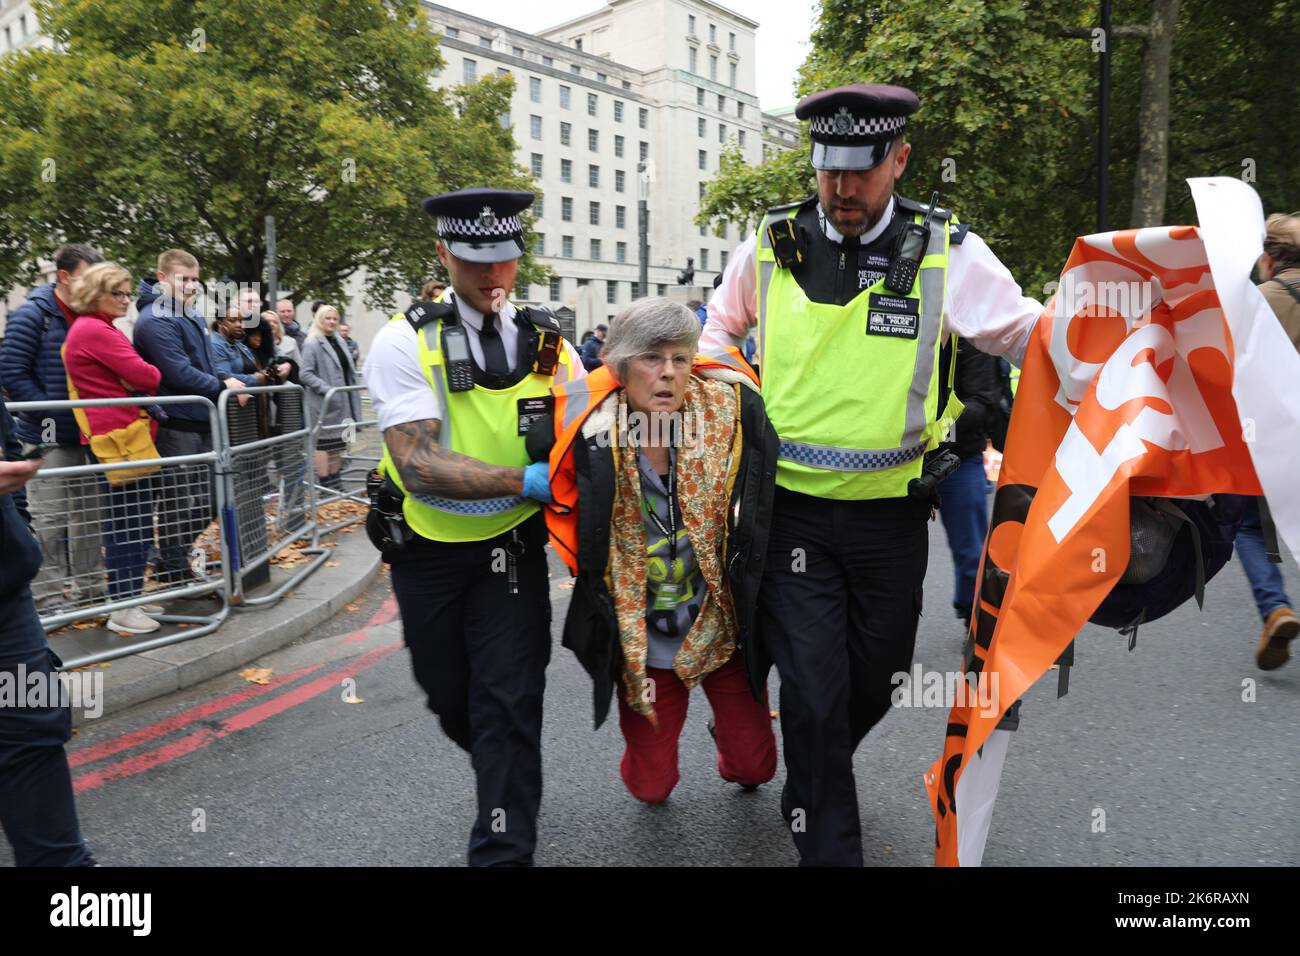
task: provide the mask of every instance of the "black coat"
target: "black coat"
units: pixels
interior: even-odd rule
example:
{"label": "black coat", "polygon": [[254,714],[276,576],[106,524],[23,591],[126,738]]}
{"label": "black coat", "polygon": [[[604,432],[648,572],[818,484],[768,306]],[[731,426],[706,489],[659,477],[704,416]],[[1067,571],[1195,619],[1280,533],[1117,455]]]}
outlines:
{"label": "black coat", "polygon": [[[605,580],[610,542],[610,523],[615,485],[615,465],[611,448],[596,437],[578,436],[572,451],[579,497],[577,575],[563,631],[562,645],[574,653],[593,681],[594,724],[598,728],[606,719],[621,672],[621,654],[615,610]],[[741,397],[742,456],[727,514],[728,524],[726,574],[738,620],[737,653],[744,652],[747,675],[754,697],[761,701],[772,661],[759,629],[757,609],[772,513],[777,457],[777,437],[758,392],[742,385],[739,389]],[[554,441],[554,425],[548,417],[535,421],[528,437],[528,450],[533,460],[545,460]]]}
{"label": "black coat", "polygon": [[957,364],[955,374],[955,389],[957,397],[966,405],[955,426],[955,440],[947,445],[963,459],[982,451],[988,439],[1000,434],[1005,428],[1000,426],[1002,414],[1001,395],[997,358],[980,351],[969,341],[962,339],[958,343]]}

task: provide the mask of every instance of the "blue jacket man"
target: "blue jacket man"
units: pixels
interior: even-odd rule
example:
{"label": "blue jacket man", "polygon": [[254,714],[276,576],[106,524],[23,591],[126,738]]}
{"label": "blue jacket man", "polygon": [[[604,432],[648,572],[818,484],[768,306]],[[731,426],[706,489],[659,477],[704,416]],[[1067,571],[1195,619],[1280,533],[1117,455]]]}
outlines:
{"label": "blue jacket man", "polygon": [[[97,495],[81,478],[46,478],[30,488],[29,502],[44,559],[40,572],[31,585],[38,609],[49,612],[62,605],[87,606],[106,599]],[[69,244],[54,253],[57,281],[37,288],[9,317],[3,346],[0,350],[0,370],[10,402],[43,402],[66,401],[70,396],[61,351],[75,314],[68,304],[75,279],[89,266],[104,261],[99,251],[81,244]],[[16,436],[25,451],[45,444],[45,467],[52,469],[85,465],[87,460],[71,410],[34,410],[17,413]]]}
{"label": "blue jacket man", "polygon": [[[212,359],[209,336],[203,318],[184,307],[178,315],[173,300],[158,283],[143,279],[140,285],[137,307],[139,313],[134,330],[134,345],[143,358],[163,373],[158,395],[199,395],[215,401],[227,385],[218,375]],[[209,427],[209,413],[204,405],[167,405],[165,409],[167,417],[164,427],[181,428],[197,426],[206,433]]]}
{"label": "blue jacket man", "polygon": [[48,686],[61,663],[47,642],[29,585],[41,565],[41,549],[30,527],[24,483],[35,473],[32,463],[21,461],[22,453],[10,412],[0,403],[0,440],[4,460],[0,465],[0,583],[0,679],[18,691],[18,697],[0,699],[0,824],[13,848],[15,861],[19,866],[87,866],[95,864],[79,830],[69,767],[64,748],[71,736],[71,710],[58,699],[27,707],[26,693],[37,679]]}

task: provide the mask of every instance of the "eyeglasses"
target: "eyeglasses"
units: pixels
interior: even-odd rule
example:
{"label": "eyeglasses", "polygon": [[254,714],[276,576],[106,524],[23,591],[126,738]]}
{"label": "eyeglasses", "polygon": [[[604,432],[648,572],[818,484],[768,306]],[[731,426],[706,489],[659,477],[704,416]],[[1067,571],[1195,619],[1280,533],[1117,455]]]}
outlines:
{"label": "eyeglasses", "polygon": [[658,372],[667,363],[671,365],[674,372],[683,372],[690,369],[692,362],[692,357],[680,354],[667,357],[655,352],[645,352],[635,356],[633,360],[642,368],[648,371]]}
{"label": "eyeglasses", "polygon": [[130,291],[114,290],[109,293],[115,300],[125,302],[130,300],[131,296]]}

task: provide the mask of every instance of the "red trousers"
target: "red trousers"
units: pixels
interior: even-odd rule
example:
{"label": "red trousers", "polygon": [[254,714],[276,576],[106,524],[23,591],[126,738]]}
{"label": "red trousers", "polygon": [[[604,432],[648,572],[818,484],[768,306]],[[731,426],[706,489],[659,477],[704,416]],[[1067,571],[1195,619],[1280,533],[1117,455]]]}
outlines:
{"label": "red trousers", "polygon": [[[701,684],[713,710],[719,773],[724,780],[742,784],[762,784],[772,779],[777,766],[776,746],[766,691],[760,703],[751,695],[742,657],[735,655],[727,663],[704,678]],[[687,715],[689,690],[671,669],[647,668],[647,676],[654,681],[654,706],[659,728],[627,705],[621,687],[619,692],[620,726],[627,745],[620,766],[621,775],[629,791],[638,799],[653,804],[665,801],[680,779],[678,768],[678,739]]]}

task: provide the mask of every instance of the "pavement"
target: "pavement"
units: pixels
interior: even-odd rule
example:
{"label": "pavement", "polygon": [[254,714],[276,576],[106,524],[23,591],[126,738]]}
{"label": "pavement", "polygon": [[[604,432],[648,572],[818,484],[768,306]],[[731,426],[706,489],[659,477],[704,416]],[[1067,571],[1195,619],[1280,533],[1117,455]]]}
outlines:
{"label": "pavement", "polygon": [[[333,553],[320,567],[273,605],[258,607],[233,607],[214,633],[88,667],[103,671],[102,717],[189,688],[232,671],[304,637],[340,613],[368,588],[383,565],[379,555],[358,523],[321,542]],[[123,638],[101,627],[68,628],[52,633],[48,639],[56,653],[66,661],[139,638]],[[184,600],[169,603],[168,610],[174,614],[211,615],[217,611],[217,600]],[[299,569],[273,566],[269,583],[248,592],[251,598],[271,593]],[[74,709],[74,727],[85,723],[84,710]],[[168,624],[158,634],[174,633],[186,625]]]}

